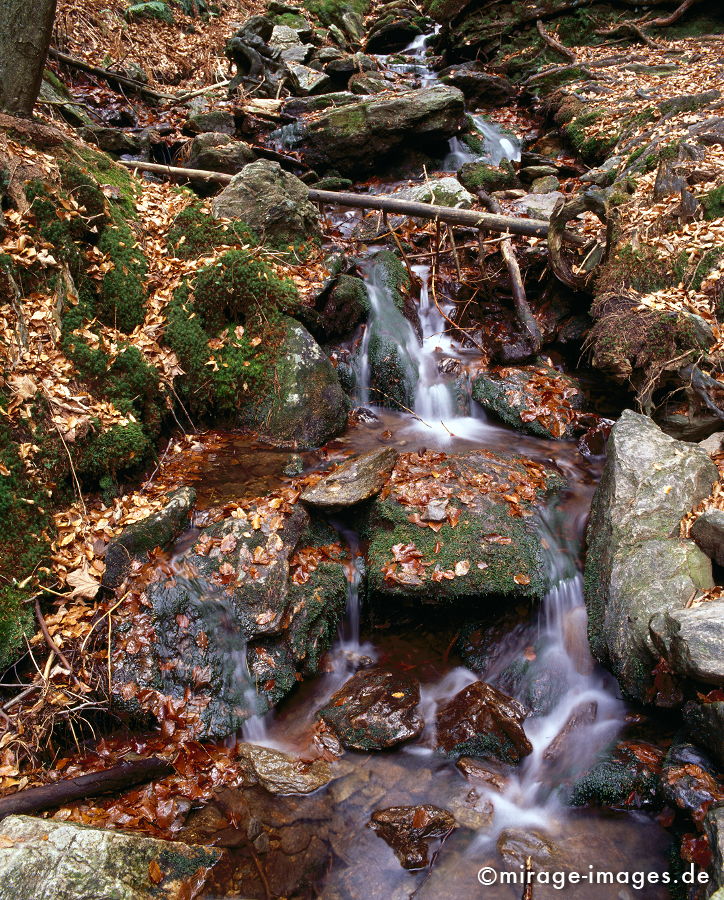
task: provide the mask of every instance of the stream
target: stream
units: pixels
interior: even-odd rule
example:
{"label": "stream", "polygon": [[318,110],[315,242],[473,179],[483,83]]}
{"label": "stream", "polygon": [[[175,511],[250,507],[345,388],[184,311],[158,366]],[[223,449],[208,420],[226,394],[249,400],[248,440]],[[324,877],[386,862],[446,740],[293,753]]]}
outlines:
{"label": "stream", "polygon": [[[312,885],[303,896],[338,898],[522,898],[522,884],[479,883],[480,868],[522,870],[529,855],[534,868],[565,872],[667,872],[670,835],[645,813],[565,807],[559,786],[585,772],[615,740],[636,727],[612,677],[595,664],[589,652],[581,570],[584,534],[591,496],[600,473],[601,459],[583,456],[573,443],[538,440],[492,422],[472,399],[462,371],[480,355],[448,334],[449,307],[432,296],[429,267],[414,267],[421,336],[397,308],[371,250],[363,265],[371,313],[356,342],[353,361],[358,403],[367,413],[332,445],[350,456],[386,444],[405,452],[434,448],[450,453],[479,448],[516,453],[553,466],[565,475],[566,487],[556,508],[542,512],[538,525],[553,586],[536,611],[524,606],[505,610],[497,621],[468,609],[466,618],[452,612],[366,608],[363,594],[364,552],[351,515],[332,522],[353,558],[345,618],[318,678],[306,679],[269,715],[252,717],[244,726],[243,739],[311,759],[317,754],[311,737],[316,712],[356,671],[373,663],[416,677],[421,685],[420,712],[427,725],[420,738],[397,749],[371,754],[347,752],[337,764],[344,774],[310,797],[276,797],[275,818],[286,825],[287,850],[267,853],[265,865],[295,868],[289,883]],[[548,690],[553,698],[543,713],[527,718],[524,730],[534,750],[516,769],[503,773],[497,786],[465,778],[457,766],[434,752],[436,706],[479,678],[520,699]],[[207,458],[197,484],[201,509],[281,485],[290,453],[253,447],[241,436]],[[451,811],[461,825],[445,842],[428,870],[405,871],[389,847],[367,825],[375,809],[433,804]],[[407,413],[376,405],[371,387],[370,347],[374,334],[394,343],[415,401]],[[521,143],[476,111],[471,118],[485,145],[482,156],[455,137],[440,170],[453,173],[462,163],[482,158],[493,165],[520,158]],[[534,900],[561,896],[591,900],[669,897],[665,885],[583,884],[535,885]],[[381,64],[410,86],[427,87],[437,80],[425,61],[430,36],[416,39],[404,53],[405,63],[379,56]],[[481,628],[486,646],[485,665],[474,673],[457,655],[461,631],[471,620]],[[329,458],[316,452],[302,454],[305,474],[325,467]],[[233,886],[216,875],[218,894],[234,897]],[[510,681],[511,663],[520,665],[525,675],[512,685]],[[335,212],[340,227],[354,214]]]}

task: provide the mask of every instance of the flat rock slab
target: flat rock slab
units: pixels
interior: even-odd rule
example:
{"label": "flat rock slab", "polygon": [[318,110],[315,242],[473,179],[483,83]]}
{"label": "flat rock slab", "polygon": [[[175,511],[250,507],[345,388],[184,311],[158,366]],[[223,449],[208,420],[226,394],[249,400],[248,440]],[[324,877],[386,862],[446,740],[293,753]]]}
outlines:
{"label": "flat rock slab", "polygon": [[80,900],[87,897],[96,900],[143,900],[153,898],[173,900],[193,896],[193,887],[201,887],[212,867],[221,859],[223,852],[213,847],[202,847],[26,816],[7,817],[0,825],[0,900]]}
{"label": "flat rock slab", "polygon": [[381,491],[388,479],[399,454],[394,448],[387,447],[373,450],[345,463],[302,494],[302,501],[311,506],[323,509],[338,509],[348,507],[372,498]]}

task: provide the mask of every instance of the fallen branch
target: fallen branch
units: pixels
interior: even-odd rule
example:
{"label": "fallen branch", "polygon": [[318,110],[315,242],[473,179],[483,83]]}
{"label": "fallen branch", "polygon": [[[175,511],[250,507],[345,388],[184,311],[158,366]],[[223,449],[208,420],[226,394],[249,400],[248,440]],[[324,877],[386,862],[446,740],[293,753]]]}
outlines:
{"label": "fallen branch", "polygon": [[39,598],[35,598],[35,613],[44,638],[49,648],[57,657],[62,666],[67,670],[69,674],[77,684],[81,684],[75,675],[71,665],[62,651],[55,642],[50,634],[40,608]]}
{"label": "fallen branch", "polygon": [[120,86],[125,89],[142,95],[154,101],[171,101],[176,100],[175,96],[153,90],[142,83],[136,80],[112,71],[93,65],[52,48],[50,48],[48,55],[65,65],[96,76],[105,80],[113,87]]}
{"label": "fallen branch", "polygon": [[[521,325],[527,333],[531,344],[531,354],[537,353],[542,344],[542,336],[527,299],[525,289],[516,255],[510,237],[504,237],[500,242],[500,249],[510,277],[516,314]],[[478,195],[482,202],[494,213],[500,213],[500,205],[498,201],[483,191],[479,191]]]}
{"label": "fallen branch", "polygon": [[[544,238],[548,236],[549,224],[542,220],[493,214],[472,210],[446,207],[412,201],[402,200],[386,195],[373,195],[326,191],[311,188],[308,193],[309,199],[315,202],[361,209],[374,209],[393,214],[403,215],[415,218],[429,219],[470,228],[526,236]],[[173,167],[162,164],[138,161],[118,160],[119,164],[129,168],[193,180],[203,180],[225,185],[233,179],[231,175],[203,170]],[[581,247],[588,243],[586,239],[570,231],[565,231],[562,239],[570,245]]]}
{"label": "fallen branch", "polygon": [[596,30],[595,35],[609,38],[628,37],[639,41],[652,49],[660,50],[661,46],[654,41],[645,34],[639,25],[633,22],[622,22],[613,28]]}
{"label": "fallen branch", "polygon": [[646,23],[649,27],[653,26],[658,27],[666,27],[672,25],[677,21],[693,6],[700,1],[698,0],[684,0],[684,2],[675,10],[669,15],[652,20]]}
{"label": "fallen branch", "polygon": [[565,46],[545,30],[542,20],[538,19],[536,22],[536,27],[539,34],[546,44],[569,62],[575,64],[578,62],[576,54],[570,49]]}
{"label": "fallen branch", "polygon": [[132,786],[168,776],[174,773],[173,766],[164,760],[154,757],[121,763],[109,769],[69,779],[65,779],[48,785],[25,789],[0,799],[0,819],[13,814],[23,814],[39,812],[60,807],[73,802],[102,794],[121,791]]}

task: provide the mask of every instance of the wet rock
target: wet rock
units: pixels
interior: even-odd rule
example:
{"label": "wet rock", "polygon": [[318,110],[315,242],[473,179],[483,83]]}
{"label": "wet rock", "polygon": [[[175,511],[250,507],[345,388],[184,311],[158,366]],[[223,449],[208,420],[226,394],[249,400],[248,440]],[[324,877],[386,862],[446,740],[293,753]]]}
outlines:
{"label": "wet rock", "polygon": [[531,193],[536,194],[548,194],[554,192],[559,192],[560,183],[557,177],[553,175],[548,175],[535,179],[531,185]]}
{"label": "wet rock", "polygon": [[253,772],[253,776],[260,785],[273,794],[308,794],[329,783],[333,777],[331,765],[322,758],[309,762],[296,759],[278,750],[252,744],[243,743],[236,746],[239,756],[247,760]]}
{"label": "wet rock", "polygon": [[487,72],[483,66],[476,62],[466,62],[443,69],[439,74],[440,81],[460,89],[464,94],[469,105],[473,108],[481,106],[491,107],[508,105],[515,94],[515,88],[507,78]]}
{"label": "wet rock", "polygon": [[441,177],[426,180],[423,184],[417,185],[395,192],[394,198],[455,208],[471,209],[475,199],[460,183],[455,177]]}
{"label": "wet rock", "polygon": [[242,424],[257,429],[264,440],[274,445],[299,450],[319,447],[342,432],[346,425],[349,403],[343,390],[336,370],[328,358],[306,329],[297,321],[286,317],[279,320],[287,330],[276,363],[276,393],[258,397],[256,405],[245,413]]}
{"label": "wet rock", "polygon": [[366,750],[377,750],[395,746],[420,735],[424,727],[424,722],[417,713],[417,706],[420,700],[419,683],[405,676],[380,669],[368,669],[357,673],[339,690],[331,697],[327,705],[319,711],[319,715],[336,734],[347,749]]}
{"label": "wet rock", "polygon": [[136,155],[140,153],[142,148],[142,140],[140,136],[128,133],[117,128],[95,126],[80,128],[79,133],[83,139],[89,143],[97,145],[104,152],[116,155]]}
{"label": "wet rock", "polygon": [[326,110],[313,120],[302,125],[292,143],[292,149],[299,150],[306,163],[317,170],[333,168],[343,175],[358,177],[360,172],[369,171],[379,166],[385,159],[405,145],[423,149],[428,146],[440,150],[448,138],[460,131],[464,121],[464,96],[457,89],[440,85],[431,88],[401,92],[393,96],[374,97]]}
{"label": "wet rock", "polygon": [[724,805],[709,811],[704,823],[705,831],[709,841],[709,845],[712,855],[712,867],[715,887],[719,889],[724,888]]}
{"label": "wet rock", "polygon": [[347,275],[340,275],[327,295],[319,315],[319,328],[325,338],[341,337],[349,334],[369,314],[369,300],[363,279]]}
{"label": "wet rock", "polygon": [[196,135],[210,133],[219,133],[229,135],[235,135],[236,127],[234,115],[229,110],[198,111],[191,114],[184,125],[184,132]]}
{"label": "wet rock", "polygon": [[648,418],[626,410],[613,428],[608,443],[608,457],[602,478],[594,497],[588,529],[588,552],[585,576],[585,590],[589,619],[589,638],[594,656],[613,670],[626,697],[647,702],[654,691],[651,671],[659,658],[648,627],[653,615],[683,608],[695,592],[713,587],[711,563],[693,542],[678,539],[681,517],[709,494],[718,472],[703,449],[669,438]]}
{"label": "wet rock", "polygon": [[96,900],[148,900],[161,896],[171,898],[188,896],[202,888],[212,869],[224,855],[220,849],[165,841],[138,835],[19,815],[6,817],[0,825],[0,871],[2,896],[16,900],[50,900],[61,897],[68,898],[92,897]]}
{"label": "wet rock", "polygon": [[308,187],[295,176],[283,170],[279,163],[266,160],[258,160],[245,166],[213,201],[212,206],[213,215],[217,218],[239,219],[261,235],[273,240],[294,242],[318,238],[320,234],[319,213],[315,205],[308,200]]}
{"label": "wet rock", "polygon": [[371,72],[359,72],[352,75],[348,82],[348,90],[357,95],[375,95],[391,89],[392,85],[381,73]]}
{"label": "wet rock", "polygon": [[675,809],[679,809],[693,816],[697,822],[701,822],[709,808],[724,802],[724,793],[718,779],[715,765],[699,748],[692,744],[674,741],[668,752],[663,765],[661,781],[663,795],[668,805]]}
{"label": "wet rock", "polygon": [[545,653],[540,647],[535,647],[535,659],[529,659],[522,655],[513,661],[502,671],[499,682],[500,688],[511,695],[518,697],[525,707],[530,711],[530,715],[537,717],[547,715],[559,702],[566,690],[567,684],[567,673],[558,654],[554,652]]}
{"label": "wet rock", "polygon": [[576,429],[578,412],[583,406],[584,396],[579,383],[573,378],[550,367],[539,366],[498,369],[478,376],[472,381],[472,398],[494,413],[504,422],[524,432],[548,439],[571,439]]}
{"label": "wet rock", "polygon": [[189,168],[213,171],[234,175],[240,172],[245,166],[256,158],[256,154],[249,145],[242,141],[233,140],[229,135],[212,132],[198,135],[192,142],[188,163]]}
{"label": "wet rock", "polygon": [[421,806],[397,807],[374,811],[368,824],[392,849],[403,867],[410,870],[425,868],[429,863],[429,845],[431,841],[444,839],[456,826],[455,817],[448,811],[432,805]]}
{"label": "wet rock", "polygon": [[[298,676],[315,674],[322,655],[331,644],[346,603],[348,584],[342,562],[320,556],[320,563],[300,584],[291,577],[290,564],[297,549],[313,554],[335,540],[334,531],[309,532],[309,516],[300,505],[272,517],[262,498],[242,517],[230,516],[200,531],[195,545],[177,558],[178,570],[172,575],[163,575],[146,588],[141,612],[125,606],[114,623],[113,668],[114,699],[118,707],[136,713],[143,709],[156,713],[166,703],[181,711],[187,727],[199,737],[221,738],[237,730],[249,716],[273,706],[297,684]],[[253,529],[254,516],[267,509],[259,528]]]}
{"label": "wet rock", "polygon": [[650,626],[653,642],[675,672],[706,684],[724,686],[724,600],[714,600],[692,608],[668,610],[653,617]]}
{"label": "wet rock", "polygon": [[381,491],[388,479],[398,457],[397,451],[392,447],[373,450],[343,464],[316,484],[304,491],[301,498],[304,503],[317,508],[331,510],[349,507],[374,497]]}
{"label": "wet rock", "polygon": [[476,788],[466,789],[463,793],[451,796],[447,802],[451,812],[459,826],[477,832],[489,829],[494,817],[494,808],[492,803],[483,793],[481,794]]}
{"label": "wet rock", "polygon": [[570,759],[575,759],[577,755],[573,751],[580,736],[581,729],[594,723],[597,717],[597,703],[593,701],[576,707],[567,720],[564,726],[550,743],[544,752],[543,757],[548,771],[554,771],[563,775]]}
{"label": "wet rock", "polygon": [[480,783],[501,794],[506,788],[509,782],[508,770],[494,761],[487,761],[483,762],[475,758],[463,756],[458,759],[456,763],[458,770],[469,780]]}
{"label": "wet rock", "polygon": [[660,782],[660,760],[657,761],[656,754],[645,754],[641,760],[635,754],[616,751],[613,756],[599,761],[573,783],[568,795],[568,802],[573,806],[624,806],[637,809],[661,806],[658,794]]}
{"label": "wet rock", "polygon": [[[496,600],[543,597],[547,589],[548,578],[537,528],[531,514],[536,504],[561,484],[554,472],[521,457],[505,456],[485,451],[470,451],[458,454],[402,454],[384,497],[377,497],[370,508],[365,528],[370,540],[368,552],[370,598],[386,603],[392,598],[403,598],[429,604],[467,601],[493,609]],[[426,525],[422,517],[431,500],[448,500],[447,521]]]}
{"label": "wet rock", "polygon": [[690,701],[685,704],[682,711],[685,725],[690,738],[703,746],[712,756],[720,766],[724,766],[724,699],[715,699],[721,696],[718,690],[713,697],[704,699],[700,702]]}
{"label": "wet rock", "polygon": [[485,682],[477,681],[468,686],[439,707],[436,720],[436,737],[438,748],[447,755],[455,757],[470,755],[495,758],[514,765],[533,750],[525,734],[522,724],[528,713],[522,705]]}
{"label": "wet rock", "polygon": [[421,34],[421,30],[419,26],[408,18],[397,18],[392,15],[374,23],[368,33],[366,44],[366,52],[377,54],[389,54],[402,50],[408,46],[414,38]]}
{"label": "wet rock", "polygon": [[133,560],[141,558],[149,551],[157,547],[164,549],[170,546],[180,533],[189,526],[191,513],[196,500],[196,491],[190,487],[183,487],[167,495],[165,506],[157,512],[126,527],[120,536],[111,541],[106,550],[104,561],[106,566],[102,581],[103,586],[112,589],[119,587],[129,574]]}
{"label": "wet rock", "polygon": [[290,72],[294,79],[296,87],[296,93],[302,96],[306,96],[316,94],[323,94],[329,91],[333,85],[332,79],[326,74],[308,66],[303,65],[299,63],[293,63],[288,66]]}
{"label": "wet rock", "polygon": [[704,511],[696,520],[691,528],[691,537],[706,554],[720,566],[724,566],[724,511],[713,509]]}
{"label": "wet rock", "polygon": [[559,191],[555,190],[548,193],[542,194],[530,193],[521,198],[514,203],[515,208],[521,213],[535,219],[546,220],[550,219],[558,202],[565,199],[565,195]]}
{"label": "wet rock", "polygon": [[508,828],[502,831],[497,841],[497,849],[508,868],[525,869],[529,858],[535,872],[549,867],[559,859],[560,855],[557,847],[546,835],[534,830],[527,830],[515,828]]}

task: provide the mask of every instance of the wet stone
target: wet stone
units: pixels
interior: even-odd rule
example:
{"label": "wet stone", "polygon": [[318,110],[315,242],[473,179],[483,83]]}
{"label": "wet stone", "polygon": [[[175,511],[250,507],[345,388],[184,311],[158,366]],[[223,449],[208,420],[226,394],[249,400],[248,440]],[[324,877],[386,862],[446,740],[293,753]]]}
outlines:
{"label": "wet stone", "polygon": [[466,755],[497,758],[504,762],[516,764],[533,750],[522,726],[528,712],[521,704],[484,682],[479,681],[467,686],[450,700],[440,706],[437,715],[437,748],[450,757]]}
{"label": "wet stone", "polygon": [[252,744],[240,744],[237,748],[239,755],[247,760],[258,783],[271,793],[278,794],[305,794],[310,793],[329,783],[333,777],[331,766],[326,760],[318,759],[310,762],[296,759],[278,750]]}
{"label": "wet stone", "polygon": [[509,867],[519,869],[526,866],[526,861],[530,858],[534,870],[540,870],[548,867],[558,859],[559,855],[556,845],[540,832],[513,828],[508,828],[501,832],[497,842],[497,849],[504,861]]}
{"label": "wet stone", "polygon": [[417,706],[420,700],[419,684],[407,676],[378,669],[369,669],[357,673],[331,697],[327,705],[319,711],[319,715],[336,734],[347,749],[360,750],[376,750],[394,746],[420,735],[425,724],[417,712]]}
{"label": "wet stone", "polygon": [[673,743],[665,759],[661,776],[662,793],[668,805],[688,813],[698,822],[702,821],[708,809],[724,802],[724,792],[717,777],[716,768],[711,759],[699,748],[692,743]]}
{"label": "wet stone", "polygon": [[394,448],[388,447],[373,450],[345,463],[303,493],[301,499],[307,505],[322,509],[338,509],[348,507],[372,498],[381,491],[394,467],[398,454]]}
{"label": "wet stone", "polygon": [[504,768],[492,761],[483,762],[472,757],[462,756],[456,763],[456,767],[468,780],[482,784],[498,793],[502,793],[508,785],[509,777]]}
{"label": "wet stone", "polygon": [[450,812],[432,805],[394,807],[375,811],[368,824],[392,849],[403,867],[407,869],[424,869],[429,863],[429,842],[445,838],[456,826],[456,820]]}

